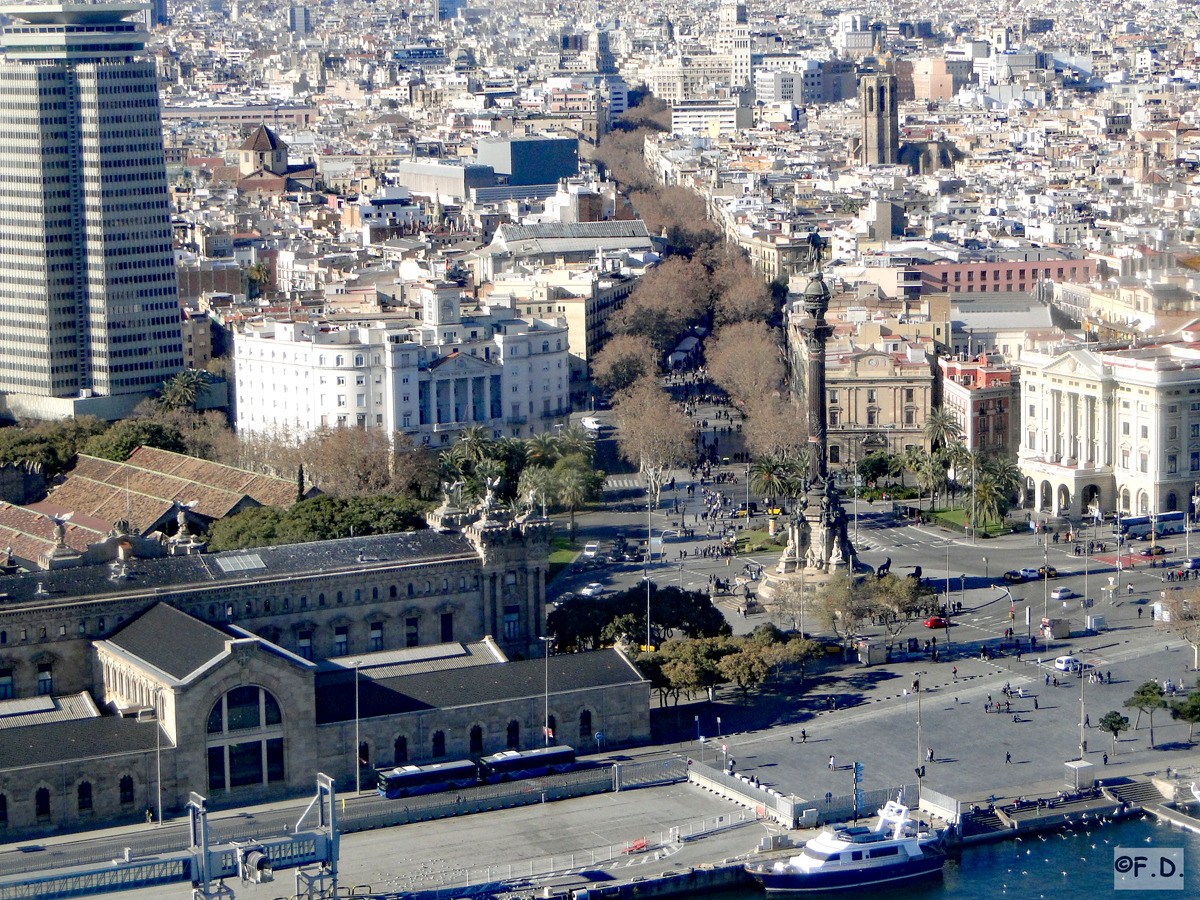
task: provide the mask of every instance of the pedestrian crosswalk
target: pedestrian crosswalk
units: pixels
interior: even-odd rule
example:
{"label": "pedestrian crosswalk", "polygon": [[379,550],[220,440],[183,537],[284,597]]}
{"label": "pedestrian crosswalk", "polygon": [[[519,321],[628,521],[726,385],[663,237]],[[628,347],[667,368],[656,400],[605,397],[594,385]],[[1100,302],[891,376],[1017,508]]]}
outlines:
{"label": "pedestrian crosswalk", "polygon": [[631,475],[613,476],[606,477],[605,486],[605,490],[628,490],[632,489],[645,488],[645,477],[636,474]]}

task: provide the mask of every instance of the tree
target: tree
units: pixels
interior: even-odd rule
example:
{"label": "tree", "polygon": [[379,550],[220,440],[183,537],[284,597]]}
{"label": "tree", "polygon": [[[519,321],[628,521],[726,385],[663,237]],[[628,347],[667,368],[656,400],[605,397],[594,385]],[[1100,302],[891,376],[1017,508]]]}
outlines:
{"label": "tree", "polygon": [[895,638],[915,619],[919,616],[928,603],[932,592],[923,592],[915,579],[897,576],[889,573],[868,588],[871,613],[877,622],[884,627],[890,649]]}
{"label": "tree", "polygon": [[[327,494],[343,497],[386,491],[391,483],[391,464],[393,453],[388,434],[378,430],[363,430],[355,428],[337,427],[319,429],[306,438],[298,450],[298,457],[304,460],[306,479]],[[464,446],[460,441],[454,448]]]}
{"label": "tree", "polygon": [[770,666],[764,657],[762,648],[746,640],[737,651],[721,657],[718,662],[718,670],[723,678],[736,684],[743,694],[743,702],[747,702],[749,690],[762,684],[770,673]]}
{"label": "tree", "polygon": [[1098,723],[1098,727],[1103,731],[1110,733],[1112,737],[1112,750],[1114,757],[1117,753],[1116,742],[1120,734],[1129,729],[1129,722],[1128,717],[1122,715],[1117,711],[1110,711],[1101,718]]}
{"label": "tree", "polygon": [[678,253],[689,256],[697,251],[702,245],[714,243],[719,237],[719,233],[708,219],[704,200],[695,192],[683,186],[655,187],[648,190],[636,190],[630,193],[630,200],[651,233],[659,234],[665,231],[669,245]]}
{"label": "tree", "polygon": [[877,482],[883,480],[890,472],[890,456],[885,450],[875,450],[860,459],[857,464],[856,468],[859,475],[865,482]]}
{"label": "tree", "polygon": [[612,317],[614,333],[643,336],[660,355],[673,347],[676,338],[694,324],[699,322],[707,310],[711,293],[710,277],[702,262],[679,256],[673,256],[648,272],[630,295],[621,311]]}
{"label": "tree", "polygon": [[298,466],[297,477],[297,485],[296,502],[299,502],[305,499],[306,490],[303,463]]}
{"label": "tree", "polygon": [[591,364],[593,381],[597,386],[615,393],[624,391],[642,377],[655,375],[657,367],[657,355],[654,347],[648,339],[637,334],[617,334],[610,338],[604,346],[595,356]]}
{"label": "tree", "polygon": [[791,630],[802,631],[806,609],[812,602],[812,586],[804,584],[801,579],[789,579],[780,581],[774,593],[770,606],[773,613]]}
{"label": "tree", "polygon": [[272,278],[271,268],[264,262],[259,261],[247,269],[247,278],[250,289],[250,295],[251,299],[257,298],[269,284]]}
{"label": "tree", "polygon": [[1135,722],[1135,730],[1140,722],[1141,714],[1146,713],[1149,719],[1150,737],[1150,748],[1154,749],[1153,715],[1156,710],[1165,708],[1166,702],[1163,690],[1156,681],[1147,681],[1138,687],[1133,694],[1124,704],[1125,708],[1138,709],[1138,718]]}
{"label": "tree", "polygon": [[999,488],[994,478],[989,474],[985,474],[977,478],[974,488],[974,495],[976,515],[979,521],[985,524],[989,522],[1002,522],[1010,507],[1009,499]]}
{"label": "tree", "polygon": [[691,695],[699,691],[705,691],[709,700],[713,700],[713,691],[723,678],[720,667],[722,658],[736,651],[725,638],[683,638],[665,642],[662,649],[665,658],[664,673],[674,687]]}
{"label": "tree", "polygon": [[733,244],[722,244],[713,252],[714,319],[718,327],[742,321],[765,322],[772,324],[779,314],[772,292],[742,249]]}
{"label": "tree", "polygon": [[871,613],[872,604],[862,584],[850,573],[840,573],[829,579],[817,592],[814,604],[815,610],[838,638],[844,641],[851,639],[860,633],[864,622]]}
{"label": "tree", "polygon": [[207,374],[195,369],[184,369],[166,381],[159,390],[158,403],[161,407],[170,410],[194,409],[198,398],[208,381]]}
{"label": "tree", "polygon": [[647,480],[650,497],[654,506],[658,506],[663,485],[667,482],[674,468],[689,465],[695,458],[692,424],[682,414],[652,379],[643,378],[619,399],[616,410],[620,431],[618,440],[620,453],[623,458],[636,465]]}
{"label": "tree", "polygon": [[784,373],[778,334],[762,322],[744,321],[725,326],[718,332],[706,352],[710,377],[735,400],[742,403],[774,394],[780,389]]}
{"label": "tree", "polygon": [[807,452],[807,425],[801,408],[782,398],[773,395],[749,399],[745,406],[747,420],[743,426],[743,436],[748,448],[755,457],[772,456],[798,458],[800,454]]}
{"label": "tree", "polygon": [[409,446],[407,436],[394,435],[394,444],[396,449],[392,458],[392,469],[391,486],[394,491],[422,500],[431,500],[437,497],[440,485],[438,458],[435,452],[427,448],[418,448]]}
{"label": "tree", "polygon": [[[590,480],[588,472],[577,465],[555,465],[554,472],[555,495],[558,503],[567,509],[570,515],[570,539],[574,542],[576,531],[575,513],[596,493],[595,484]],[[565,458],[559,463],[566,463],[577,458]],[[603,481],[602,473],[599,480]]]}
{"label": "tree", "polygon": [[945,448],[962,434],[961,426],[953,414],[944,407],[937,407],[929,411],[924,427],[924,436],[930,443],[932,451]]}
{"label": "tree", "polygon": [[552,466],[559,457],[559,448],[555,438],[549,431],[534,435],[525,441],[525,457],[527,464],[531,466],[546,467]]}
{"label": "tree", "polygon": [[176,428],[142,419],[128,419],[116,423],[104,433],[90,438],[81,451],[86,454],[120,462],[126,461],[136,448],[144,446],[186,454],[182,433]]}
{"label": "tree", "polygon": [[1170,705],[1171,718],[1189,723],[1188,744],[1193,741],[1195,724],[1200,721],[1200,689],[1191,691],[1182,701],[1176,701]]}
{"label": "tree", "polygon": [[949,469],[953,471],[953,477],[950,483],[952,490],[963,485],[963,475],[967,472],[971,472],[971,483],[974,487],[973,455],[961,440],[954,440],[945,448],[944,460]]}
{"label": "tree", "polygon": [[769,500],[783,495],[785,491],[785,482],[791,472],[786,462],[778,457],[768,456],[761,458],[750,466],[750,489],[756,494]]}
{"label": "tree", "polygon": [[1200,617],[1197,613],[1200,608],[1200,592],[1193,590],[1187,592],[1175,591],[1166,592],[1166,596],[1162,603],[1163,614],[1156,619],[1156,626],[1185,641],[1194,651],[1193,669],[1200,669]]}
{"label": "tree", "polygon": [[527,500],[534,506],[541,504],[545,507],[553,507],[557,501],[557,480],[554,472],[549,468],[538,466],[528,466],[521,473],[518,484],[517,491],[518,496]]}
{"label": "tree", "polygon": [[1000,456],[990,456],[984,458],[979,468],[992,478],[997,488],[1005,498],[1011,498],[1017,495],[1024,482],[1024,478],[1017,464],[1010,459]]}

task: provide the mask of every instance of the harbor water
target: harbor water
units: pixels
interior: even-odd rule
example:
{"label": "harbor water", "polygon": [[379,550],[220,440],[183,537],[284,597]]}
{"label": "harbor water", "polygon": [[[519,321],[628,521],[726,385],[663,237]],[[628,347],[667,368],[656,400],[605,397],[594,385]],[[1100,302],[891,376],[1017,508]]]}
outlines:
{"label": "harbor water", "polygon": [[[1115,849],[1119,847],[1133,856],[1151,849],[1181,848],[1184,860],[1183,888],[1152,896],[1200,897],[1200,836],[1146,817],[1076,831],[1036,833],[1015,840],[1006,840],[962,849],[961,855],[947,862],[942,880],[906,885],[894,889],[839,893],[835,896],[862,900],[1048,900],[1063,900],[1070,897],[1094,898],[1138,896],[1114,889]],[[712,895],[712,900],[762,900],[762,891],[754,887]]]}

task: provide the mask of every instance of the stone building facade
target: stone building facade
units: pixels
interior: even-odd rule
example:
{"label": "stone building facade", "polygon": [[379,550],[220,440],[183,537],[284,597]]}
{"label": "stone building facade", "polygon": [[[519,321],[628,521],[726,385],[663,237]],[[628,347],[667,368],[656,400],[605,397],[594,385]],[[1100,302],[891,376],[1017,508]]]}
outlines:
{"label": "stone building facade", "polygon": [[649,740],[649,684],[623,654],[614,650],[542,658],[548,522],[503,519],[490,506],[469,514],[445,506],[431,515],[429,531],[228,553],[130,561],[123,575],[104,565],[2,578],[10,598],[0,619],[0,839],[137,819],[156,806],[160,779],[163,808],[176,809],[196,790],[216,808],[305,793],[320,770],[352,789],[357,773],[368,790],[378,766],[482,756],[508,748],[530,749],[545,744],[542,729],[547,702],[559,741],[594,750],[596,732],[603,732],[605,747]]}

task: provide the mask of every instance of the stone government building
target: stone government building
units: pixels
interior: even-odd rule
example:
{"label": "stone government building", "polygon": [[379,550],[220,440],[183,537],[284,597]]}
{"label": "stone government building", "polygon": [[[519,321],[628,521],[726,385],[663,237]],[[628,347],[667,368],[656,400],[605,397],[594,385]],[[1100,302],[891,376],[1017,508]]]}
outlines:
{"label": "stone government building", "polygon": [[[550,525],[537,519],[499,520],[488,507],[471,515],[445,507],[432,513],[427,531],[213,554],[193,554],[0,577],[0,840],[139,817],[155,803],[156,757],[161,747],[163,806],[175,809],[195,789],[217,806],[231,806],[307,792],[319,770],[352,787],[359,757],[364,786],[370,786],[376,766],[459,758],[542,745],[546,663],[541,659]],[[607,747],[649,739],[649,683],[619,650],[551,657],[549,669],[550,716],[559,741],[594,750],[594,732],[603,731]],[[361,745],[355,749],[355,669],[358,677]]]}

